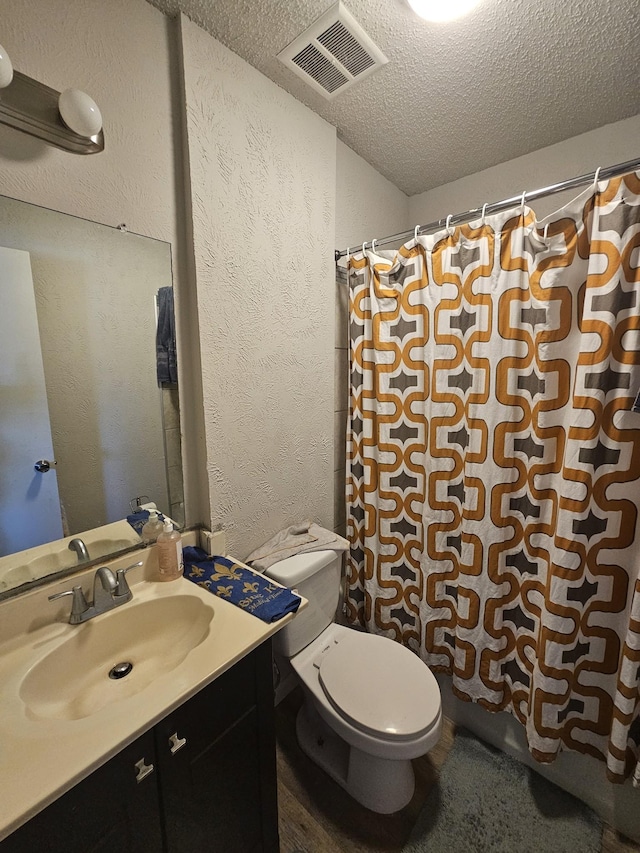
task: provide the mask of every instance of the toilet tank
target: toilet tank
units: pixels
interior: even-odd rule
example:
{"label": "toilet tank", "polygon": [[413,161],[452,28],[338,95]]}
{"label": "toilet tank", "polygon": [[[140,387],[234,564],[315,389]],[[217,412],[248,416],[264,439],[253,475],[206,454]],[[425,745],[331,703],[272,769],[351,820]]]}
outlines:
{"label": "toilet tank", "polygon": [[308,606],[298,614],[293,621],[274,636],[273,643],[276,652],[289,658],[309,644],[330,624],[334,621],[340,593],[342,553],[328,550],[299,554],[275,563],[264,574],[283,585],[295,589],[309,602]]}

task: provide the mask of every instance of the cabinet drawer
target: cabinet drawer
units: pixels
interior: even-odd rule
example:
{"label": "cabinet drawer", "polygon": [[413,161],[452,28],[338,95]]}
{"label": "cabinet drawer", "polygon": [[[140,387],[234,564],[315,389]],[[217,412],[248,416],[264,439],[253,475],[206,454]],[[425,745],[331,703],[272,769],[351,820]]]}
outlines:
{"label": "cabinet drawer", "polygon": [[161,789],[168,853],[182,853],[187,850],[215,853],[266,853],[278,850],[277,813],[271,648],[267,641],[156,727],[158,760],[160,768]]}
{"label": "cabinet drawer", "polygon": [[161,790],[168,853],[182,853],[186,851],[208,851],[212,853],[245,853],[262,850],[261,785],[258,757],[258,713],[255,706],[231,727],[210,743],[206,749],[191,751],[188,743],[181,752],[172,759],[167,759],[163,766],[172,766],[163,772]]}

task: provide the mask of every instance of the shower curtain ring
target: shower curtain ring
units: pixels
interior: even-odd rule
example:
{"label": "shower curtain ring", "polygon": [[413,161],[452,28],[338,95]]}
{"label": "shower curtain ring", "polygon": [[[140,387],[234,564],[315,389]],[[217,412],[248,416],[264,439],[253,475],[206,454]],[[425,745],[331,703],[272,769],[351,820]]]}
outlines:
{"label": "shower curtain ring", "polygon": [[372,239],[371,246],[371,250],[374,254],[376,250],[376,239]]}
{"label": "shower curtain ring", "polygon": [[364,241],[362,245],[362,252],[364,256],[365,251],[366,241]]}
{"label": "shower curtain ring", "polygon": [[598,167],[595,172],[594,179],[594,183],[593,188],[595,192],[598,192],[598,185],[599,177],[601,170],[602,167]]}
{"label": "shower curtain ring", "polygon": [[523,215],[524,213],[525,204],[526,198],[526,191],[524,191],[522,195],[521,204],[521,208]]}
{"label": "shower curtain ring", "polygon": [[350,258],[350,249],[351,248],[347,247],[346,254],[346,263],[347,267],[349,266]]}
{"label": "shower curtain ring", "polygon": [[451,225],[451,221],[454,215],[450,214],[447,217],[446,222],[446,226],[447,234],[452,237]]}
{"label": "shower curtain ring", "polygon": [[484,203],[482,208],[481,219],[481,225],[484,226],[485,224],[485,219],[486,211],[488,204],[489,203]]}
{"label": "shower curtain ring", "polygon": [[414,241],[417,241],[419,233],[420,227],[419,225],[416,225],[414,231]]}

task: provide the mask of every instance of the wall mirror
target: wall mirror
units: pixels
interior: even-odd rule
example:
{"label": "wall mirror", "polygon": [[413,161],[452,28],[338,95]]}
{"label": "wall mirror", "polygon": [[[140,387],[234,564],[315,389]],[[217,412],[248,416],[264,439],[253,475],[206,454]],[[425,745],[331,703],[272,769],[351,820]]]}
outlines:
{"label": "wall mirror", "polygon": [[0,536],[0,597],[15,594],[53,573],[73,571],[85,557],[68,547],[71,537],[84,538],[90,561],[142,544],[139,535],[126,521],[131,501],[143,496],[182,525],[184,521],[177,384],[158,381],[157,318],[173,300],[170,244],[0,196]]}

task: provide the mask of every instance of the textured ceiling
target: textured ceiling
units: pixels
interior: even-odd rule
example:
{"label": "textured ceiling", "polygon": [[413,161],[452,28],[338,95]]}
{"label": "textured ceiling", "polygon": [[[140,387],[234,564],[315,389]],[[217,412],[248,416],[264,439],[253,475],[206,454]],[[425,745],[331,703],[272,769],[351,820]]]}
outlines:
{"label": "textured ceiling", "polygon": [[345,5],[391,61],[382,69],[328,102],[281,64],[275,55],[334,3],[327,0],[149,0],[168,15],[180,11],[336,127],[341,139],[409,196],[614,121],[640,113],[640,85],[638,67],[640,51],[640,0],[485,0],[466,18],[446,24],[430,24],[416,17],[403,0],[346,0]]}

